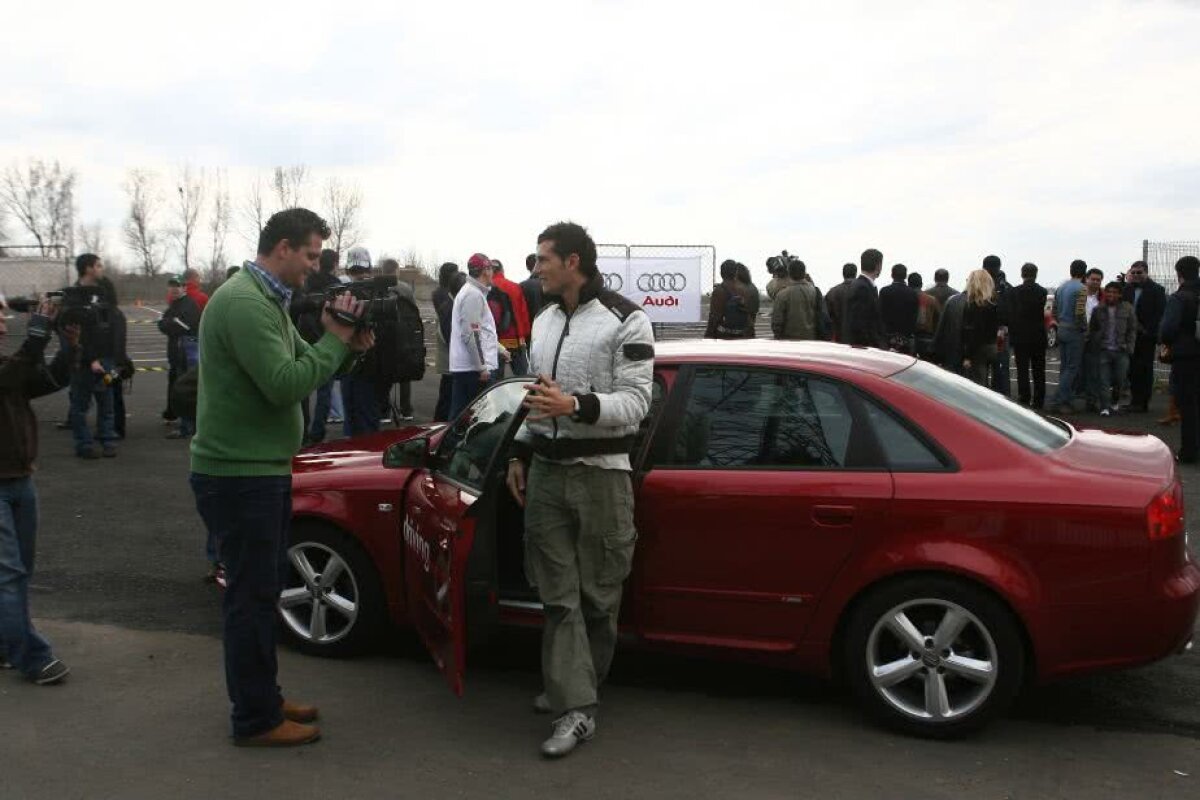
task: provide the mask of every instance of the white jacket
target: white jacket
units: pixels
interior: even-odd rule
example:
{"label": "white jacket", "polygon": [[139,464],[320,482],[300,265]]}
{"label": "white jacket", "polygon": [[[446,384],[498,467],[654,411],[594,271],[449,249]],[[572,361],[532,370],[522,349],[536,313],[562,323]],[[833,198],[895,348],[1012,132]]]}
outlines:
{"label": "white jacket", "polygon": [[451,325],[452,333],[449,345],[449,371],[454,372],[479,372],[486,368],[493,371],[498,368],[498,343],[494,319],[486,300],[487,288],[475,278],[469,277],[454,299]]}
{"label": "white jacket", "polygon": [[[549,298],[532,325],[531,373],[549,376],[559,383],[564,392],[579,397],[579,421],[569,417],[527,422],[517,434],[518,446],[531,444],[535,436],[556,439],[613,439],[635,435],[649,410],[653,377],[654,337],[652,325],[642,308],[618,293],[605,290],[598,276],[582,289],[579,307],[569,316],[556,298]],[[609,469],[630,470],[630,462],[627,454],[607,454],[563,459],[563,463],[585,463]]]}

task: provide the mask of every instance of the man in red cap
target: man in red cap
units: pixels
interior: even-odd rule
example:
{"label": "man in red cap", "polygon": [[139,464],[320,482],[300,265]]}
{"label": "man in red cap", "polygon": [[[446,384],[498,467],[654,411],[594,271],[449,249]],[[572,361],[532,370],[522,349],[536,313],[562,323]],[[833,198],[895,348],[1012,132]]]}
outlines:
{"label": "man in red cap", "polygon": [[[512,372],[516,376],[528,374],[528,361],[527,348],[529,340],[531,321],[523,290],[520,285],[506,278],[501,261],[493,259],[491,263],[493,270],[492,288],[488,296],[489,304],[496,322],[499,343],[510,352]],[[497,380],[503,378],[504,368],[503,363],[493,377]]]}

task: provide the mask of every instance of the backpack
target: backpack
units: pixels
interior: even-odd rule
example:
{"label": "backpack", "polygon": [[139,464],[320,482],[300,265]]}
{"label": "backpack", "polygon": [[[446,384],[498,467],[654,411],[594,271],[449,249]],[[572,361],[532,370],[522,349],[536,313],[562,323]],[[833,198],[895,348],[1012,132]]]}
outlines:
{"label": "backpack", "polygon": [[725,289],[729,296],[726,301],[722,315],[718,323],[718,330],[723,333],[739,336],[744,335],[749,323],[749,314],[745,300],[740,292]]}
{"label": "backpack", "polygon": [[378,320],[375,327],[376,346],[364,355],[359,370],[360,374],[381,384],[389,385],[397,382],[420,381],[424,376],[426,364],[426,353],[424,327],[418,308],[413,301],[404,296],[394,295],[397,313],[394,318]]}

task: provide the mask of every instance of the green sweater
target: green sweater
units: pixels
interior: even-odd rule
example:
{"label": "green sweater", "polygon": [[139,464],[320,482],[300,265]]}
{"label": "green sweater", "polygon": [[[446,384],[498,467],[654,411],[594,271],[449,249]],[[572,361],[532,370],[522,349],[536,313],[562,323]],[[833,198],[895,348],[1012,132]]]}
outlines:
{"label": "green sweater", "polygon": [[302,340],[277,297],[249,269],[242,269],[213,293],[201,320],[197,431],[191,442],[191,470],[209,476],[278,476],[291,474],[291,461],[301,444],[304,431],[300,401],[329,380],[348,359],[348,347],[329,332],[311,347]]}

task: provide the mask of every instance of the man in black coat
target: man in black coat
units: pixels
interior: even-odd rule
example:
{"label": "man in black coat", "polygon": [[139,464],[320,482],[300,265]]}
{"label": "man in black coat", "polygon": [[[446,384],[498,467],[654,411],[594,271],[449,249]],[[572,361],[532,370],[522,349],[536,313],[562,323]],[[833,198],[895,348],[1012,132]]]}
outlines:
{"label": "man in black coat", "polygon": [[869,249],[863,252],[860,261],[861,273],[845,296],[845,309],[842,342],[852,345],[878,347],[885,347],[885,337],[879,302],[879,293],[875,284],[881,273],[883,257],[879,250]]}
{"label": "man in black coat", "polygon": [[1200,260],[1193,256],[1185,256],[1176,263],[1175,270],[1180,288],[1170,296],[1163,314],[1160,332],[1161,342],[1171,348],[1171,380],[1181,418],[1181,444],[1176,459],[1179,463],[1194,464],[1200,459],[1200,340],[1196,336],[1197,316],[1200,306]]}
{"label": "man in black coat", "polygon": [[1160,325],[1166,305],[1166,295],[1164,287],[1151,279],[1145,261],[1136,261],[1131,265],[1128,278],[1123,289],[1123,299],[1134,306],[1138,325],[1136,345],[1130,361],[1130,376],[1131,402],[1126,411],[1147,412],[1154,381],[1154,366]]}
{"label": "man in black coat", "polygon": [[193,434],[194,420],[187,417],[172,402],[173,388],[176,381],[193,366],[189,353],[194,357],[198,350],[198,337],[201,313],[199,305],[185,292],[183,276],[171,274],[168,278],[168,297],[171,303],[156,324],[160,332],[168,337],[167,351],[168,363],[168,408],[172,415],[179,419],[179,428],[166,436],[171,439],[187,439]]}
{"label": "man in black coat", "polygon": [[1009,291],[1008,302],[1012,318],[1009,323],[1010,341],[1015,354],[1018,376],[1018,396],[1020,404],[1042,409],[1045,400],[1047,339],[1045,324],[1045,305],[1048,291],[1037,283],[1038,267],[1031,263],[1025,263],[1021,269],[1022,283]]}
{"label": "man in black coat", "polygon": [[530,272],[530,276],[519,284],[525,300],[531,324],[533,319],[537,315],[544,303],[543,289],[540,280],[535,273],[537,254],[529,254],[526,259],[527,270]]}
{"label": "man in black coat", "polygon": [[919,300],[916,290],[906,284],[907,268],[902,264],[895,264],[891,271],[892,283],[879,290],[879,304],[885,335],[891,348],[901,352],[909,353],[913,352],[913,344],[919,310]]}

